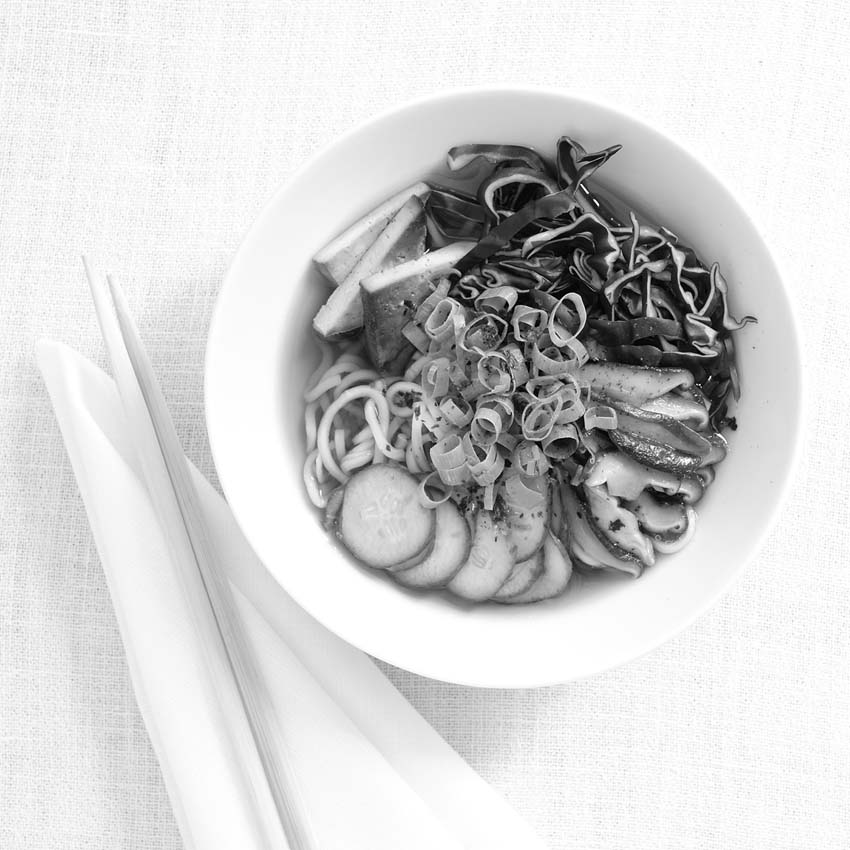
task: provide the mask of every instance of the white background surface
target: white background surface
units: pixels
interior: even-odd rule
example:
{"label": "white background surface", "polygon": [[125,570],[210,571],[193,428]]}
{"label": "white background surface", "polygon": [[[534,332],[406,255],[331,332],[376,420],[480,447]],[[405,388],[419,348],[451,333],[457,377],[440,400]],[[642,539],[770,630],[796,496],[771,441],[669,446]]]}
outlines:
{"label": "white background surface", "polygon": [[202,412],[202,360],[211,306],[228,259],[265,199],[308,155],[359,120],[414,96],[465,84],[508,82],[555,85],[623,107],[685,143],[729,184],[765,234],[795,296],[806,341],[811,412],[803,460],[792,496],[767,546],[720,605],[675,640],[625,668],[582,682],[536,691],[490,692],[445,685],[391,669],[388,675],[447,739],[558,848],[846,848],[850,843],[850,539],[847,532],[850,455],[846,445],[848,345],[850,66],[846,64],[850,10],[839,0],[818,3],[448,2],[126,2],[4,0],[0,8],[0,848],[179,848],[181,843],[130,688],[116,625],[79,496],[31,352],[42,334],[63,340],[102,363],[101,346],[77,257],[84,248],[121,275],[191,459],[212,475]]}

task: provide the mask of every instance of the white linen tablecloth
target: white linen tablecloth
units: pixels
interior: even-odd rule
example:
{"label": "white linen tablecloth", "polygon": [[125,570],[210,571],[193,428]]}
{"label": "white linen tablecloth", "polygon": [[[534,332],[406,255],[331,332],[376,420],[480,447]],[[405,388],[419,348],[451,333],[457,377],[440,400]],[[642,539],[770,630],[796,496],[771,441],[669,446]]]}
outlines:
{"label": "white linen tablecloth", "polygon": [[115,619],[77,488],[32,353],[37,337],[59,338],[103,364],[100,339],[78,260],[83,249],[120,274],[189,455],[214,480],[201,407],[203,355],[211,307],[229,257],[265,199],[309,154],[355,123],[394,103],[452,86],[501,82],[553,84],[624,107],[685,143],[729,184],[765,234],[797,300],[809,366],[807,445],[792,497],[765,549],[721,603],[680,636],[637,662],[589,680],[535,691],[487,691],[447,685],[388,668],[390,679],[481,774],[495,785],[555,848],[723,848],[845,848],[850,846],[850,457],[844,432],[850,413],[848,340],[850,69],[844,57],[850,36],[850,8],[844,2],[549,2],[416,0],[248,2],[136,0],[5,0],[0,6],[0,846],[5,850],[72,848],[179,848],[180,841],[154,757],[132,695]]}

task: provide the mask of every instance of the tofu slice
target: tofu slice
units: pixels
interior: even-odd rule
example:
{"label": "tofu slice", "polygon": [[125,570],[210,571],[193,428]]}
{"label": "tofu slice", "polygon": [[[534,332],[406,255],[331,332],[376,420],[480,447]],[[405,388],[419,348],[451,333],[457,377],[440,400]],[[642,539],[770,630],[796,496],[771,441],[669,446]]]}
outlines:
{"label": "tofu slice", "polygon": [[360,282],[363,278],[380,270],[416,259],[424,254],[426,232],[424,206],[418,196],[411,196],[393,216],[374,242],[355,264],[349,273],[320,309],[313,321],[313,327],[323,338],[334,338],[359,329],[363,324],[363,311],[361,299]]}

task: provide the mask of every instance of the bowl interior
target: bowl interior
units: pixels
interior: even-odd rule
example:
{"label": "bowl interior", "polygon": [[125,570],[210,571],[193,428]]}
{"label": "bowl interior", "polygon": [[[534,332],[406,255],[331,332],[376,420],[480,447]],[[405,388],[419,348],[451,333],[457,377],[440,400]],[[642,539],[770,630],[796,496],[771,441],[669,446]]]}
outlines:
{"label": "bowl interior", "polygon": [[[452,93],[398,109],[350,132],[313,159],[283,187],[255,223],[231,265],[216,306],[208,348],[206,382],[207,414],[212,449],[222,486],[243,531],[275,578],[307,611],[340,636],[373,655],[420,674],[460,683],[491,686],[526,686],[565,681],[617,665],[652,648],[685,626],[713,601],[756,550],[781,500],[800,433],[800,359],[791,312],[778,272],[754,226],[725,188],[685,151],[649,127],[612,110],[556,92],[507,89]],[[528,144],[549,155],[559,135],[572,135],[590,151],[620,142],[624,148],[604,167],[599,183],[694,246],[707,262],[717,260],[729,282],[733,312],[755,314],[760,321],[736,335],[744,394],[736,413],[740,427],[730,435],[731,450],[701,505],[696,537],[683,552],[663,558],[638,581],[607,574],[574,580],[566,596],[533,606],[465,605],[446,596],[405,590],[348,559],[320,527],[318,516],[303,494],[302,390],[319,357],[309,328],[313,314],[329,290],[310,265],[313,253],[351,221],[402,186],[440,170],[447,148],[470,140]]]}

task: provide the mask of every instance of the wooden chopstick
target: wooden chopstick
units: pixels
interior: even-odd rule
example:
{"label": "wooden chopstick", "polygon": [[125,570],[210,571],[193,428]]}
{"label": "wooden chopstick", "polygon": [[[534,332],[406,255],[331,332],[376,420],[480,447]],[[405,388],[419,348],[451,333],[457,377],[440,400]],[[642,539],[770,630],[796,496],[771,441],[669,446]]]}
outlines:
{"label": "wooden chopstick", "polygon": [[[273,712],[273,705],[235,606],[231,587],[209,535],[185,457],[161,391],[120,287],[110,275],[104,283],[98,280],[85,256],[84,263],[101,330],[153,505],[166,536],[172,559],[193,614],[211,673],[217,678],[216,688],[232,734],[233,754],[245,773],[264,847],[270,849],[313,850],[317,847],[297,782],[286,754],[288,750]],[[226,659],[226,669],[222,671],[220,658]]]}

